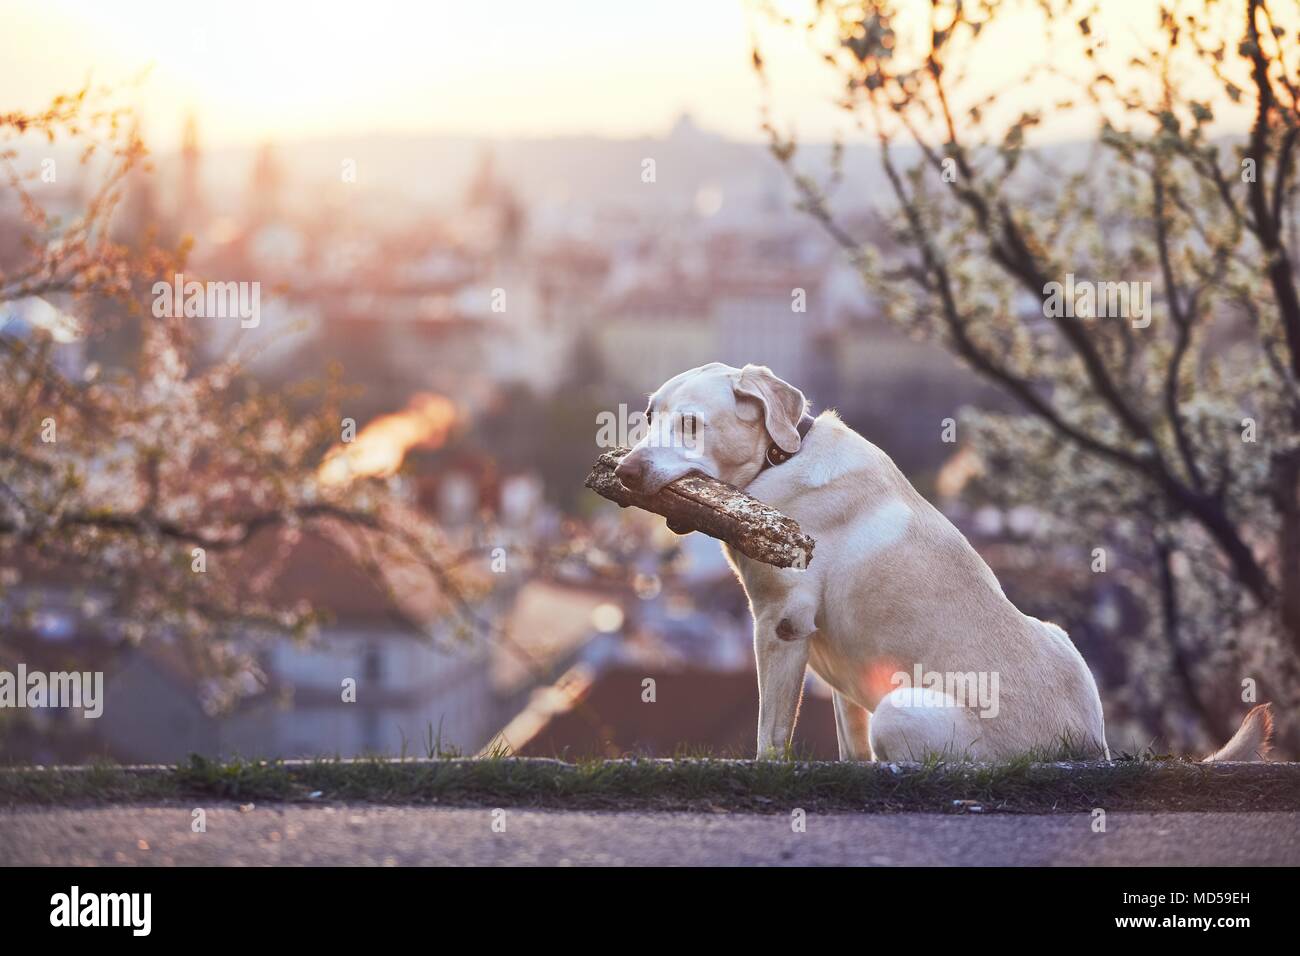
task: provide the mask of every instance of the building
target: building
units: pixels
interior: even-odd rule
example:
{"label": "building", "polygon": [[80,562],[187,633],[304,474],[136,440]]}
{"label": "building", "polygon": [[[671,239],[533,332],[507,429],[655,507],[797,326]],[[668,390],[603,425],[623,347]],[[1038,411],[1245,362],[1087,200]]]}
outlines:
{"label": "building", "polygon": [[609,380],[640,394],[648,394],[669,378],[687,369],[715,360],[718,341],[712,318],[712,300],[701,291],[667,288],[660,290],[645,288],[634,290],[619,299],[608,309],[609,317],[597,323],[594,330],[599,344],[601,363]]}
{"label": "building", "polygon": [[192,753],[291,758],[295,757],[424,754],[435,744],[472,751],[483,745],[502,720],[491,689],[488,649],[470,642],[457,643],[449,625],[439,622],[429,591],[403,582],[400,601],[360,569],[348,548],[323,533],[309,532],[293,549],[274,583],[278,601],[308,600],[332,615],[309,643],[274,639],[256,652],[264,680],[227,712],[216,712],[204,698],[205,675],[177,645],[158,638],[130,654],[107,679],[105,709],[98,728],[110,753],[126,761],[175,762]]}
{"label": "building", "polygon": [[[758,693],[755,675],[752,671],[727,671],[688,667],[661,668],[623,664],[596,671],[591,668],[575,668],[553,687],[537,693],[531,703],[501,734],[518,756],[557,757],[571,760],[595,757],[614,758],[631,755],[660,757],[705,756],[751,759],[754,755],[758,712]],[[794,754],[811,759],[838,759],[838,747],[831,697],[805,691],[793,742]],[[648,679],[653,681],[654,700],[648,700]]]}

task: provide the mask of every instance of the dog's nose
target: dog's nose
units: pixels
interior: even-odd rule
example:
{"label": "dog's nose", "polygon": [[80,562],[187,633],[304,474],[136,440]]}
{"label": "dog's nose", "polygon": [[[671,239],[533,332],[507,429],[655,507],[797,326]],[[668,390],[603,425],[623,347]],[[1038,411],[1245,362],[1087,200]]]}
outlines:
{"label": "dog's nose", "polygon": [[644,484],[647,468],[647,464],[644,458],[629,454],[622,459],[615,469],[614,474],[624,486],[633,490],[640,490]]}

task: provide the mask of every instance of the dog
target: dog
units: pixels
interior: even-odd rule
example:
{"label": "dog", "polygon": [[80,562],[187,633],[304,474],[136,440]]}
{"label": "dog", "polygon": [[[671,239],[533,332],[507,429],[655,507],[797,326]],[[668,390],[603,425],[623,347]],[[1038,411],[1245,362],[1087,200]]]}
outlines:
{"label": "dog", "polygon": [[[647,433],[617,465],[616,476],[630,489],[652,494],[691,471],[734,485],[792,517],[816,542],[815,557],[806,569],[778,568],[751,560],[724,543],[724,553],[746,592],[753,620],[759,696],[757,751],[760,758],[789,752],[808,666],[831,686],[840,760],[904,761],[943,757],[995,762],[1032,754],[1109,759],[1101,703],[1094,677],[1064,629],[1020,612],[1006,596],[994,574],[959,530],[912,486],[886,453],[845,425],[833,410],[811,417],[804,394],[764,366],[711,363],[676,375],[649,396]],[[1272,730],[1268,704],[1252,709],[1233,738],[1207,760],[1248,760],[1262,754]]]}

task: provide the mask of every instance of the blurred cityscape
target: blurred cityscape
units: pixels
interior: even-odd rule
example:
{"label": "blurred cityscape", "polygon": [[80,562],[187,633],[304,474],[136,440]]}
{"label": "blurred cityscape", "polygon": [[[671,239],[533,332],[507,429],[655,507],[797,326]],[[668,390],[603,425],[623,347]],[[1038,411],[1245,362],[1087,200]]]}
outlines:
{"label": "blurred cityscape", "polygon": [[[40,596],[40,614],[4,622],[31,666],[107,671],[105,715],[92,722],[60,710],[26,711],[0,725],[3,759],[38,762],[183,760],[189,752],[257,757],[475,752],[494,744],[538,756],[751,752],[757,707],[748,610],[715,541],[697,534],[678,538],[650,515],[623,513],[581,487],[595,454],[598,413],[642,408],[647,393],[675,373],[711,361],[764,363],[882,447],[972,540],[1024,610],[1065,624],[1104,687],[1124,664],[1103,638],[1123,627],[1130,609],[1087,572],[1087,561],[1035,539],[1037,515],[958,503],[969,464],[959,446],[941,441],[941,422],[968,404],[999,408],[999,399],[942,351],[902,335],[882,318],[853,270],[815,223],[795,208],[792,188],[765,148],[712,135],[685,115],[660,139],[479,140],[440,138],[299,143],[205,152],[201,124],[191,119],[180,145],[154,144],[153,170],[133,172],[113,225],[125,242],[148,233],[172,242],[193,236],[186,275],[261,281],[261,324],[204,319],[203,352],[213,362],[239,350],[264,388],[278,390],[335,362],[362,391],[353,415],[370,452],[396,466],[408,505],[433,516],[485,567],[492,546],[505,546],[509,561],[477,600],[477,614],[503,625],[508,641],[468,635],[420,590],[387,591],[356,566],[339,542],[307,534],[281,566],[275,590],[288,601],[308,600],[331,614],[312,642],[271,644],[258,652],[264,678],[226,709],[207,692],[206,678],[162,639],[128,647],[73,576],[16,576],[15,591]],[[829,692],[810,676],[795,749],[821,758],[836,756]],[[849,152],[843,195],[862,197],[846,224],[861,233],[884,234],[872,220],[873,164]],[[57,345],[69,376],[121,353],[123,342],[110,337]],[[23,336],[60,304],[23,299],[0,306],[0,335]],[[595,574],[590,561],[517,560],[573,541],[630,569],[622,578]],[[72,215],[86,199],[72,177],[49,202],[50,212]],[[366,679],[355,704],[340,702],[340,679]],[[16,233],[17,208],[0,206],[0,237]],[[804,289],[807,311],[791,315],[791,294]],[[643,702],[646,678],[657,683],[656,707]],[[1108,725],[1122,735],[1125,714],[1108,711]],[[644,158],[654,157],[653,185],[644,180]]]}

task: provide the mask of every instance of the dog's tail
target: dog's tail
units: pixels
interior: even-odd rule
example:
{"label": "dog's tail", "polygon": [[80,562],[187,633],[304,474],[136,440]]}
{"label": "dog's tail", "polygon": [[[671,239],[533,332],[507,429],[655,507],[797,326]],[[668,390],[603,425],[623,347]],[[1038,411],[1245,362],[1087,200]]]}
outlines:
{"label": "dog's tail", "polygon": [[1263,760],[1270,749],[1273,730],[1273,718],[1271,712],[1271,704],[1263,703],[1251,709],[1236,732],[1222,748],[1205,758],[1202,762],[1237,761]]}

